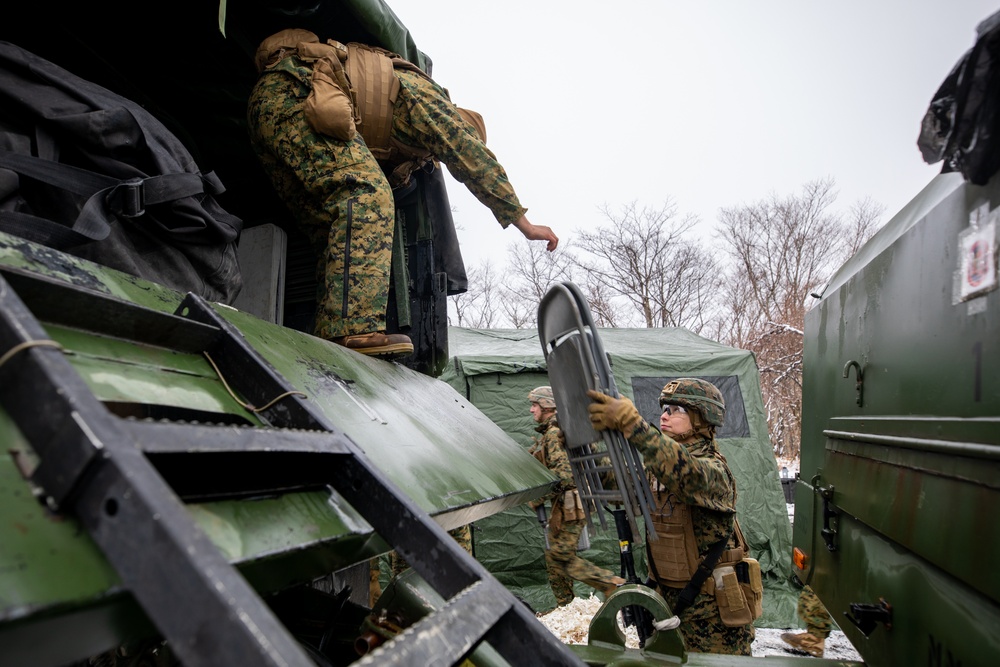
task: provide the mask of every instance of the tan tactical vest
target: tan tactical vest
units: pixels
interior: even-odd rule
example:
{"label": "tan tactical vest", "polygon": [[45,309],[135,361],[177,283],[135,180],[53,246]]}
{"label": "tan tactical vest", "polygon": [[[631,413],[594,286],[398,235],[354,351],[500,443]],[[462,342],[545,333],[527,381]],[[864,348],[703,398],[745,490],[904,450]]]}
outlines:
{"label": "tan tactical vest", "polygon": [[[393,108],[399,93],[400,84],[395,69],[410,71],[429,79],[428,75],[415,65],[389,50],[353,42],[345,45],[332,39],[322,44],[315,34],[307,30],[291,29],[282,31],[264,40],[258,48],[256,58],[258,72],[271,67],[287,55],[293,54],[313,69],[313,89],[306,103],[306,117],[315,130],[343,140],[351,140],[355,130],[361,134],[374,157],[390,165],[389,181],[394,188],[406,183],[413,172],[433,161],[434,157],[429,151],[404,144],[392,138]],[[475,128],[482,141],[486,141],[485,125],[481,116],[474,111],[458,108],[459,114]]]}
{"label": "tan tactical vest", "polygon": [[[677,499],[675,495],[662,492],[655,492],[657,507],[651,514],[651,520],[658,539],[647,541],[652,570],[659,583],[670,588],[684,588],[692,578],[701,562],[697,547],[690,507]],[[724,551],[715,567],[739,562],[750,554],[738,522],[734,518],[737,547]],[[710,576],[703,585],[702,592],[709,593],[714,591],[713,580]]]}

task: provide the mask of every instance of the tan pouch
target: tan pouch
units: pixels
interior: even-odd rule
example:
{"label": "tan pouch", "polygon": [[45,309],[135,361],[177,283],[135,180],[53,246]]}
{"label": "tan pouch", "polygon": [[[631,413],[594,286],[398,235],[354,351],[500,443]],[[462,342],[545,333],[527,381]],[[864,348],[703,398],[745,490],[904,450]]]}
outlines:
{"label": "tan pouch", "polygon": [[563,503],[564,517],[566,521],[585,519],[582,502],[578,490],[574,489],[565,493]]}
{"label": "tan pouch", "polygon": [[751,612],[752,619],[755,620],[762,615],[762,605],[763,591],[761,569],[757,560],[752,558],[745,558],[737,564],[738,574],[738,579]]}
{"label": "tan pouch", "polygon": [[304,110],[307,121],[315,131],[343,141],[349,141],[354,138],[356,131],[353,105],[351,99],[337,82],[338,77],[329,58],[322,58],[314,62],[312,77],[312,89],[305,102]]}
{"label": "tan pouch", "polygon": [[715,568],[712,572],[715,584],[715,596],[721,619],[727,627],[736,627],[746,625],[753,621],[752,613],[733,565],[723,565]]}

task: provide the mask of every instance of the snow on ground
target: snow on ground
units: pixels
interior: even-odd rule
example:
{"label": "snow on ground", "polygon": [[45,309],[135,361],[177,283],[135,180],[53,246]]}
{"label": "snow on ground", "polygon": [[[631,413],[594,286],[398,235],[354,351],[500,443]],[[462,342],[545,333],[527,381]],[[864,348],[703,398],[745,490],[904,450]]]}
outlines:
{"label": "snow on ground", "polygon": [[[589,599],[576,598],[570,604],[539,616],[539,620],[565,644],[587,644],[590,621],[603,602],[593,593]],[[798,655],[779,638],[783,632],[801,632],[798,630],[757,628],[755,641],[752,646],[752,653],[754,657]],[[824,658],[861,661],[861,657],[840,630],[834,630],[826,641]],[[634,628],[623,628],[627,648],[638,648],[638,638]]]}

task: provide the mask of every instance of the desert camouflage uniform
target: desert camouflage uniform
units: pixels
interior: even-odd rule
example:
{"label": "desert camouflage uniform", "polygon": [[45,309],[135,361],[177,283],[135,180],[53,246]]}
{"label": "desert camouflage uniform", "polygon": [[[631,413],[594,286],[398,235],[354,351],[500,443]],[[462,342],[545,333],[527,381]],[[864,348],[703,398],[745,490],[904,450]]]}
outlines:
{"label": "desert camouflage uniform", "polygon": [[[658,505],[666,501],[666,494],[672,494],[690,507],[700,560],[704,558],[710,546],[726,535],[732,533],[735,514],[736,493],[735,482],[724,458],[712,439],[699,439],[685,445],[679,444],[642,419],[635,428],[629,440],[643,455],[646,471],[654,477],[654,500]],[[749,655],[755,634],[752,624],[738,627],[728,627],[722,622],[714,594],[699,593],[692,604],[680,614],[681,624],[679,628],[688,651]],[[659,590],[671,608],[676,607],[682,589],[660,585]],[[736,541],[731,538],[728,548],[736,548]]]}
{"label": "desert camouflage uniform", "polygon": [[608,595],[614,592],[616,586],[614,574],[580,557],[577,552],[580,535],[586,524],[585,516],[566,520],[564,513],[565,493],[576,489],[568,456],[561,442],[557,417],[553,415],[534,428],[540,434],[529,451],[562,480],[553,492],[528,504],[535,509],[550,499],[552,507],[549,517],[548,539],[549,548],[544,552],[549,583],[559,606],[567,605],[574,600],[573,580],[580,581]]}
{"label": "desert camouflage uniform", "polygon": [[385,314],[388,298],[394,219],[394,201],[388,181],[359,134],[346,143],[314,131],[305,118],[304,103],[310,91],[312,71],[295,56],[288,56],[261,74],[249,99],[248,120],[252,145],[276,191],[310,241],[317,258],[317,306],[315,335],[329,339],[341,336],[385,330]]}
{"label": "desert camouflage uniform", "polygon": [[[394,202],[389,181],[359,134],[347,143],[315,132],[304,118],[304,103],[311,89],[312,70],[292,54],[262,73],[251,95],[248,113],[251,142],[277,192],[308,237],[317,256],[317,310],[315,335],[327,338],[385,330],[395,216]],[[491,210],[505,229],[525,213],[501,165],[449,100],[446,90],[415,72],[395,70],[401,86],[393,110],[392,136],[402,143],[427,150],[448,166],[450,173]]]}
{"label": "desert camouflage uniform", "polygon": [[800,593],[798,600],[797,612],[799,617],[806,625],[807,632],[821,638],[827,638],[832,630],[832,620],[828,611],[810,586],[806,585]]}

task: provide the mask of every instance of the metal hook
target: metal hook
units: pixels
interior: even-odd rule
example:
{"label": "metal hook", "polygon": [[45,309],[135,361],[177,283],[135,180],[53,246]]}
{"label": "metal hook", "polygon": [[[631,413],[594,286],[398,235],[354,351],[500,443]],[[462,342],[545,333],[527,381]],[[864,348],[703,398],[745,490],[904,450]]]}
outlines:
{"label": "metal hook", "polygon": [[853,367],[856,371],[856,390],[857,394],[856,399],[856,404],[861,407],[862,403],[863,389],[863,371],[861,366],[856,360],[849,360],[844,367],[842,377],[848,379],[850,370]]}

